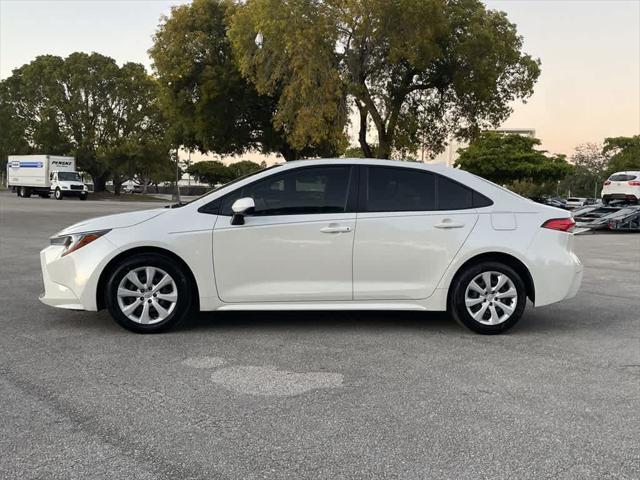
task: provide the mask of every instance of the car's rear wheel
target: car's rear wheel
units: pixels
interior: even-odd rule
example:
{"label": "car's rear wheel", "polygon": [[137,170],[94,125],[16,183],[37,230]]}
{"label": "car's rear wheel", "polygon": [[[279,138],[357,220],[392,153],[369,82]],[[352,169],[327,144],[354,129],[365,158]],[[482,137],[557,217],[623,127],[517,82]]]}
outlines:
{"label": "car's rear wheel", "polygon": [[105,303],[112,317],[123,327],[138,333],[155,333],[168,330],[186,318],[192,309],[192,295],[193,289],[187,275],[175,262],[162,255],[151,253],[145,253],[125,259],[114,269],[108,280],[105,299]]}
{"label": "car's rear wheel", "polygon": [[454,281],[453,290],[450,300],[450,310],[456,320],[463,325],[475,332],[483,334],[496,334],[504,332],[513,326],[522,316],[526,303],[526,289],[523,280],[515,270],[507,265],[496,262],[482,262],[466,268]]}

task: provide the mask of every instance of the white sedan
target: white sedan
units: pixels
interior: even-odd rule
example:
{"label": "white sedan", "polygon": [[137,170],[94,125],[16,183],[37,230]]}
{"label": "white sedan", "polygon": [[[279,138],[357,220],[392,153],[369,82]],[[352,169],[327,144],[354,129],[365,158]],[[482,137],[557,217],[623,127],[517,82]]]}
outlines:
{"label": "white sedan", "polygon": [[501,333],[515,324],[523,314],[527,298],[538,307],[574,297],[581,282],[583,266],[573,251],[573,220],[567,211],[537,204],[465,171],[416,163],[378,160],[330,159],[292,162],[266,169],[223,186],[185,205],[107,216],[78,223],[59,232],[40,254],[45,291],[39,299],[50,306],[93,311],[107,308],[117,323],[133,331],[147,333],[167,330],[186,318],[191,311],[278,310],[390,310],[449,311],[456,320],[474,331],[485,334]]}

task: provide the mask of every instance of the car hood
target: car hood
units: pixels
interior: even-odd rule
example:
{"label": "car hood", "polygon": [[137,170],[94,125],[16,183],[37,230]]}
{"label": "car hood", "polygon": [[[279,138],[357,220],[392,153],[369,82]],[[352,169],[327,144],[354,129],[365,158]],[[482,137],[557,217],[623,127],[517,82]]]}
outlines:
{"label": "car hood", "polygon": [[155,209],[130,212],[105,216],[85,220],[70,226],[57,233],[56,236],[66,235],[70,234],[100,230],[122,228],[129,227],[146,221],[157,216],[167,212],[168,210],[163,208]]}

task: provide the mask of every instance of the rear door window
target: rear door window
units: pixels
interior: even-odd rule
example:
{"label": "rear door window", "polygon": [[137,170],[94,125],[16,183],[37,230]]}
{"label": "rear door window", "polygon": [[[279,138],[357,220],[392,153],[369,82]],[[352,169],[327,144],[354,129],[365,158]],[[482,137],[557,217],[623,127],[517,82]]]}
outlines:
{"label": "rear door window", "polygon": [[487,207],[493,204],[491,200],[485,196],[465,186],[458,182],[438,174],[437,191],[437,210],[461,210],[466,209]]}
{"label": "rear door window", "polygon": [[377,167],[368,167],[368,173],[366,193],[363,210],[370,212],[422,211],[435,210],[435,175],[429,172],[424,172],[409,168]]}
{"label": "rear door window", "polygon": [[408,168],[385,167],[369,166],[368,171],[364,199],[361,206],[363,211],[372,212],[432,211],[441,210],[459,210],[485,207],[494,204],[489,198],[459,183],[444,176],[430,172]]}

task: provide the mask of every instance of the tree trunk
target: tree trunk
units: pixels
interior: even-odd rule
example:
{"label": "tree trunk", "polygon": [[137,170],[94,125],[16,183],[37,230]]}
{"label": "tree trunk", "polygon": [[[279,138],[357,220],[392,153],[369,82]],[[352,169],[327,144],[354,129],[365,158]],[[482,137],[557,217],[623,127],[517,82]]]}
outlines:
{"label": "tree trunk", "polygon": [[286,161],[291,161],[299,159],[299,152],[292,148],[289,144],[285,143],[280,149],[280,152],[283,157]]}
{"label": "tree trunk", "polygon": [[92,178],[94,187],[94,192],[104,192],[106,189],[106,180],[107,176],[105,174],[99,175],[95,175],[90,172],[89,172]]}
{"label": "tree trunk", "polygon": [[378,147],[375,153],[375,157],[381,159],[389,159],[391,152],[391,143],[387,137],[388,136],[378,133],[379,141]]}
{"label": "tree trunk", "polygon": [[368,112],[365,107],[363,107],[358,104],[358,108],[360,116],[359,137],[359,143],[365,158],[372,158],[373,156],[370,145],[368,143],[366,138],[367,132],[367,122]]}
{"label": "tree trunk", "polygon": [[115,196],[119,196],[121,192],[122,182],[122,180],[120,176],[114,176],[113,180],[114,190],[114,194]]}

